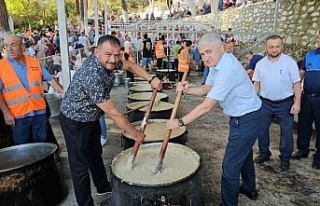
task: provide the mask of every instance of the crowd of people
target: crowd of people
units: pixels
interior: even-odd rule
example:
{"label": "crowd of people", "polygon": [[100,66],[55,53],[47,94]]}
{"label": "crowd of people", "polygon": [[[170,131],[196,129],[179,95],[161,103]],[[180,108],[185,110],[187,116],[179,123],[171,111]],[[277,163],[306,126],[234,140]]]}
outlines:
{"label": "crowd of people", "polygon": [[[172,68],[176,71],[177,91],[196,96],[206,96],[203,102],[182,117],[167,121],[167,128],[172,129],[187,125],[219,106],[230,119],[228,140],[222,165],[221,190],[221,206],[237,205],[240,193],[255,201],[258,197],[256,186],[254,163],[261,164],[271,159],[269,128],[274,117],[278,117],[280,128],[280,170],[285,171],[290,170],[290,161],[308,157],[313,122],[317,128],[316,149],[311,167],[320,170],[320,65],[319,61],[320,49],[320,33],[317,37],[318,48],[307,52],[299,68],[295,60],[283,52],[284,42],[280,36],[272,35],[267,38],[264,46],[266,54],[260,55],[249,52],[246,56],[247,64],[245,68],[233,54],[233,47],[236,41],[230,29],[226,34],[208,33],[193,41],[178,33],[173,41],[168,42],[163,34],[158,34],[152,38],[147,34],[137,33],[131,37],[128,33],[114,32],[109,35],[101,35],[95,45],[94,28],[90,29],[88,34],[78,31],[68,31],[68,38],[70,62],[75,61],[72,57],[75,49],[82,48],[89,55],[75,67],[77,71],[68,89],[64,92],[60,83],[50,74],[41,61],[43,57],[54,54],[59,54],[60,50],[59,32],[48,27],[43,31],[35,30],[31,32],[27,30],[23,36],[9,36],[4,39],[3,46],[5,57],[0,62],[0,106],[4,123],[12,128],[14,144],[24,144],[30,142],[47,142],[47,131],[48,119],[42,82],[46,81],[57,91],[64,94],[61,107],[60,121],[66,143],[77,203],[81,205],[93,205],[90,186],[90,173],[98,195],[102,195],[112,191],[102,160],[102,137],[106,138],[105,113],[121,128],[133,136],[138,143],[143,142],[145,135],[136,129],[118,109],[110,94],[114,81],[114,72],[122,60],[122,68],[129,75],[137,75],[148,81],[153,89],[161,91],[162,85],[161,77],[154,77],[149,74],[154,68],[161,69],[165,67],[164,59],[173,57],[174,62]],[[191,87],[186,80],[181,83],[183,74],[192,70],[205,70],[202,85]],[[297,146],[298,150],[294,154],[293,123],[293,115],[299,115]],[[252,148],[258,139],[259,155],[254,158]],[[59,65],[60,59],[53,59],[54,65]],[[166,68],[170,67],[169,59]],[[240,176],[243,182],[240,186]]]}

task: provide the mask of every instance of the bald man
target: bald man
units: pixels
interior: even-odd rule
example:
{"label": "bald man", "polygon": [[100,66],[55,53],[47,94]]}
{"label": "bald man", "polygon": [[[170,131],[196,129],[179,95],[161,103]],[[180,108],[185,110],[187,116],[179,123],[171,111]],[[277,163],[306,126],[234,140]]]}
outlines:
{"label": "bald man", "polygon": [[44,90],[42,82],[46,81],[58,92],[63,93],[63,89],[61,85],[54,80],[51,75],[40,63],[38,59],[24,55],[25,48],[21,38],[13,35],[14,36],[9,36],[4,39],[4,49],[6,53],[6,58],[0,60],[0,108],[4,115],[5,123],[11,126],[12,128],[15,144],[17,145],[31,142],[31,137],[34,142],[47,142],[47,127],[46,106],[44,98]]}

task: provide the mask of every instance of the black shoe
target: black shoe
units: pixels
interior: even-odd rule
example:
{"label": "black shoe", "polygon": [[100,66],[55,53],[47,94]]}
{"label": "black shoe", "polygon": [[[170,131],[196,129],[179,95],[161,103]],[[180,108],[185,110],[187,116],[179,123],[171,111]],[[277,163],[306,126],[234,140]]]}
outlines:
{"label": "black shoe", "polygon": [[312,168],[317,169],[315,170],[319,170],[320,168],[320,161],[316,161],[314,160],[312,164]]}
{"label": "black shoe", "polygon": [[299,151],[295,152],[292,156],[292,159],[298,160],[302,158],[308,158],[308,154],[304,154]]}
{"label": "black shoe", "polygon": [[258,192],[256,190],[252,191],[248,191],[244,190],[241,186],[239,192],[241,194],[243,194],[247,197],[252,200],[257,200],[258,196]]}
{"label": "black shoe", "polygon": [[112,190],[111,189],[110,183],[108,181],[106,188],[99,190],[97,190],[96,195],[100,196],[103,195],[110,194]]}
{"label": "black shoe", "polygon": [[281,160],[281,162],[280,167],[282,171],[286,171],[290,169],[290,164],[289,160]]}
{"label": "black shoe", "polygon": [[270,159],[270,157],[264,157],[260,155],[258,155],[254,160],[254,162],[258,164],[262,164],[263,162],[271,160]]}

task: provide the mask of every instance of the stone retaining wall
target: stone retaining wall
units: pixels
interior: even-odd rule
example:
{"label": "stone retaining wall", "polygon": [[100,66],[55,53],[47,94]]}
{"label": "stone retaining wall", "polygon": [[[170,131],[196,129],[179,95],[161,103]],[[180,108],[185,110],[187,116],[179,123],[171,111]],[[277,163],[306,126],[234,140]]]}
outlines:
{"label": "stone retaining wall", "polygon": [[[183,19],[183,21],[199,21],[212,22],[212,24],[215,28],[219,28],[223,31],[232,28],[234,34],[239,40],[244,42],[252,40],[258,41],[271,34],[278,34],[284,38],[285,42],[285,53],[292,55],[296,60],[301,59],[305,51],[306,51],[317,47],[316,40],[316,36],[320,29],[320,0],[278,0],[279,2],[278,7],[276,2],[270,2],[258,3],[235,8],[231,8],[219,13],[192,17]],[[263,53],[263,40],[258,46],[253,49],[254,52]]]}

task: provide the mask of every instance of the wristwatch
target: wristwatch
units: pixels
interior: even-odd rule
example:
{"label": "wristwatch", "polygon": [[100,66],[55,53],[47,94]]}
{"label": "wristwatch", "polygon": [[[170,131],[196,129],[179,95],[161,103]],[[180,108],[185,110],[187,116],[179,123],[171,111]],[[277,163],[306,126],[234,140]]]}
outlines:
{"label": "wristwatch", "polygon": [[179,127],[185,126],[184,122],[183,122],[182,118],[178,118],[178,123]]}

